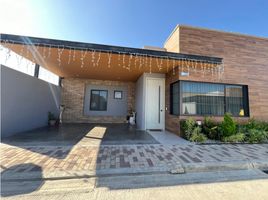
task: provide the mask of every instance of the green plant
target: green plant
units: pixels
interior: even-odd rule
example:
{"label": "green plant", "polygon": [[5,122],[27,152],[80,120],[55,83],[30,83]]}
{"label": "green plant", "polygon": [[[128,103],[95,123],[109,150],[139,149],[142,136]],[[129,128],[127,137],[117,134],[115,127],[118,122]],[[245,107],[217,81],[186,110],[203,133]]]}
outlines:
{"label": "green plant", "polygon": [[268,140],[268,132],[267,132],[263,130],[253,129],[249,129],[246,136],[246,141],[250,143],[259,143],[264,142]]}
{"label": "green plant", "polygon": [[48,112],[48,121],[52,120],[56,120],[56,118],[52,112]]}
{"label": "green plant", "polygon": [[191,142],[197,142],[202,143],[206,141],[207,139],[206,134],[205,136],[202,132],[201,134],[201,128],[199,127],[195,127],[189,139]]}
{"label": "green plant", "polygon": [[226,137],[224,137],[223,136],[222,141],[227,142],[243,142],[245,139],[245,134],[243,133],[237,133],[237,134]]}
{"label": "green plant", "polygon": [[219,139],[218,129],[218,125],[217,123],[213,121],[211,117],[205,117],[202,125],[202,132],[210,139],[216,140]]}
{"label": "green plant", "polygon": [[188,118],[185,122],[184,132],[187,140],[188,139],[191,137],[191,136],[194,130],[197,126],[196,122],[193,118],[189,117],[191,118]]}
{"label": "green plant", "polygon": [[252,119],[249,120],[247,124],[245,124],[245,127],[247,130],[252,129],[256,129],[261,130],[268,131],[268,122],[260,121],[258,121],[252,118]]}
{"label": "green plant", "polygon": [[225,113],[224,118],[224,119],[220,125],[220,131],[222,135],[222,137],[227,137],[233,135],[237,133],[237,124],[232,117],[230,113]]}

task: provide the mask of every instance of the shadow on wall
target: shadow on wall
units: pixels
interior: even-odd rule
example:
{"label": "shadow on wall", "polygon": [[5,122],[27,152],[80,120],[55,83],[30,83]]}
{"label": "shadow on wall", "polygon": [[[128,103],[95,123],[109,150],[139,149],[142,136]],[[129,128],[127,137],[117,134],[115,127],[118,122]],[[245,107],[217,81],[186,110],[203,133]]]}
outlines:
{"label": "shadow on wall", "polygon": [[12,69],[1,65],[1,113],[2,117],[1,126],[1,138],[10,136],[15,133],[18,133],[40,127],[46,126],[48,122],[48,113],[49,111],[55,114],[55,115],[59,115],[59,107],[60,101],[61,87],[52,84],[37,78]]}
{"label": "shadow on wall", "polygon": [[[30,192],[36,191],[42,186],[44,182],[42,178],[42,169],[40,166],[30,163],[26,163],[28,164],[23,164],[15,165],[11,167],[5,169],[2,165],[1,168],[4,169],[1,173],[1,195],[2,197],[6,197],[18,195],[32,193]],[[34,173],[34,180],[23,181],[19,181],[20,178],[25,178],[25,172],[28,176],[29,173]],[[21,176],[23,177],[18,177],[18,173]],[[23,171],[27,170],[27,172]],[[32,177],[28,177],[29,179]]]}

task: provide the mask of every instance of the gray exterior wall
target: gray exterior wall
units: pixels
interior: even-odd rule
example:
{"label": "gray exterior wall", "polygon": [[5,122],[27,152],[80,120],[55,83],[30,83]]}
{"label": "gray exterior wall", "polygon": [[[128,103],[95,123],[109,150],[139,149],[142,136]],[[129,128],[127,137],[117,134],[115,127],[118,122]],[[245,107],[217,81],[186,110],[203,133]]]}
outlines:
{"label": "gray exterior wall", "polygon": [[[121,116],[126,117],[128,112],[127,107],[127,99],[128,95],[127,86],[119,86],[99,85],[86,85],[85,97],[84,106],[84,114],[90,116],[117,116],[115,117]],[[105,111],[94,111],[90,110],[90,100],[91,90],[106,90],[108,91],[107,110]],[[122,91],[122,99],[114,99],[114,91]]]}
{"label": "gray exterior wall", "polygon": [[48,117],[48,111],[53,112],[56,116],[59,114],[60,96],[60,87],[46,82],[37,78],[20,72],[1,65],[1,137],[5,137],[21,132],[45,126],[47,125]]}
{"label": "gray exterior wall", "polygon": [[136,120],[137,128],[141,130],[144,130],[145,128],[145,117],[144,110],[145,96],[144,79],[144,75],[143,75],[141,76],[140,76],[136,83],[135,100],[135,110],[137,114],[136,115]]}

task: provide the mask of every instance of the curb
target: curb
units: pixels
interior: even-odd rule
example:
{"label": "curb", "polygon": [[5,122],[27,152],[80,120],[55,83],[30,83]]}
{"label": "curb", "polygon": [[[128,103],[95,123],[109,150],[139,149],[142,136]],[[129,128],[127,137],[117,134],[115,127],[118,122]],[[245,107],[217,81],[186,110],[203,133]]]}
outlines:
{"label": "curb", "polygon": [[231,162],[205,163],[199,163],[183,164],[183,167],[186,173],[203,172],[223,171],[240,170],[256,169],[263,170],[267,170],[268,168],[268,161],[253,161],[249,160],[247,161]]}
{"label": "curb", "polygon": [[66,172],[60,171],[48,173],[44,173],[40,175],[41,172],[15,172],[5,173],[1,175],[1,181],[21,181],[38,180],[42,179],[43,180],[52,180],[73,179],[85,178],[104,177],[113,176],[134,175],[140,175],[159,174],[163,174],[167,173],[171,170],[170,169],[163,167],[159,168],[152,168],[148,169],[132,168],[106,169],[102,169],[95,171],[70,171]]}
{"label": "curb", "polygon": [[74,179],[87,178],[106,177],[132,175],[132,176],[139,175],[165,174],[181,174],[188,173],[209,172],[241,170],[255,169],[264,170],[268,170],[268,161],[261,160],[257,161],[249,161],[232,162],[206,163],[196,163],[184,164],[182,165],[178,164],[177,167],[154,167],[145,169],[137,168],[130,168],[108,169],[102,169],[95,171],[70,171],[66,172],[62,171],[50,172],[51,173],[33,172],[12,172],[1,174],[1,181],[21,181],[45,180],[53,180]]}

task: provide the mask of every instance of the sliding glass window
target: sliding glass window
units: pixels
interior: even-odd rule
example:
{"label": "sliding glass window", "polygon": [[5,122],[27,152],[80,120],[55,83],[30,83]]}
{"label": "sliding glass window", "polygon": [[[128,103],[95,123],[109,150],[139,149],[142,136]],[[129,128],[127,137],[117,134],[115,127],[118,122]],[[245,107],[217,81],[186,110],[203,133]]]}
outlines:
{"label": "sliding glass window", "polygon": [[178,115],[180,114],[185,115],[210,115],[219,116],[224,115],[225,112],[230,112],[234,116],[248,116],[247,90],[247,86],[235,85],[219,84],[209,83],[193,82],[185,81],[181,81],[175,83],[171,85],[171,114]]}

